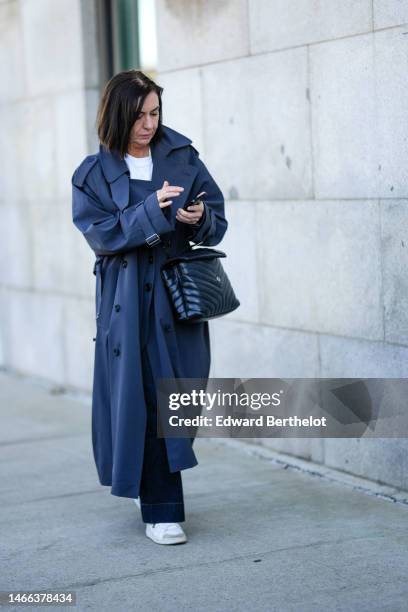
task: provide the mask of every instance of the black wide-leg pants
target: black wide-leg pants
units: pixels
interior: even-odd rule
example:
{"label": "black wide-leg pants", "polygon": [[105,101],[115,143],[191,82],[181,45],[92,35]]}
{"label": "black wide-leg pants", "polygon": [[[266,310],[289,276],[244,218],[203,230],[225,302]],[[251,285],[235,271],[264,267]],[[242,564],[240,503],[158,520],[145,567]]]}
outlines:
{"label": "black wide-leg pants", "polygon": [[144,457],[140,490],[140,496],[142,519],[146,523],[181,522],[185,521],[184,504],[181,471],[170,472],[167,456],[165,438],[157,438],[157,399],[155,383],[146,346],[142,351],[143,380],[147,414]]}

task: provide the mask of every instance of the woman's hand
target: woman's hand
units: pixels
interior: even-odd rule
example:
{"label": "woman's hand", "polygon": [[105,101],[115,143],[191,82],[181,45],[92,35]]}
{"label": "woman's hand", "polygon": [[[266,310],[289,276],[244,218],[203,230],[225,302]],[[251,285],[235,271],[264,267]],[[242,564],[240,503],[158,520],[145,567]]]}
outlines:
{"label": "woman's hand", "polygon": [[168,181],[165,180],[161,189],[156,191],[159,204],[160,208],[163,208],[170,205],[172,202],[172,200],[167,200],[167,198],[179,196],[182,191],[184,191],[184,188],[179,186],[170,186]]}
{"label": "woman's hand", "polygon": [[203,202],[199,202],[199,203],[188,206],[188,211],[182,208],[178,208],[176,215],[176,219],[181,222],[189,224],[194,224],[198,223],[202,216],[204,211],[204,206]]}

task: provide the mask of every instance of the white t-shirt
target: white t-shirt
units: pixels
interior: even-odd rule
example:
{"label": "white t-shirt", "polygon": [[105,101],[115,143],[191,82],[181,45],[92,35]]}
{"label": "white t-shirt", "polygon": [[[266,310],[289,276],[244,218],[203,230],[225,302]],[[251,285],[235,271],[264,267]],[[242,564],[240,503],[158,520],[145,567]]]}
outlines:
{"label": "white t-shirt", "polygon": [[126,153],[124,159],[129,169],[131,179],[140,179],[150,181],[152,176],[153,164],[150,147],[149,148],[149,155],[145,157],[135,157]]}

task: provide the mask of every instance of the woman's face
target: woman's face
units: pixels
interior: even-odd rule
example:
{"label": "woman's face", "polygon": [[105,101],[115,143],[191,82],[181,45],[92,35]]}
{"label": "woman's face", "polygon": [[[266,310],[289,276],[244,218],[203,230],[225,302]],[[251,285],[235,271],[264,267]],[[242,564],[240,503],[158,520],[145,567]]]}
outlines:
{"label": "woman's face", "polygon": [[129,140],[129,147],[135,148],[148,146],[157,129],[159,121],[159,98],[155,92],[150,92],[146,97],[144,101],[140,116],[135,122],[131,130]]}

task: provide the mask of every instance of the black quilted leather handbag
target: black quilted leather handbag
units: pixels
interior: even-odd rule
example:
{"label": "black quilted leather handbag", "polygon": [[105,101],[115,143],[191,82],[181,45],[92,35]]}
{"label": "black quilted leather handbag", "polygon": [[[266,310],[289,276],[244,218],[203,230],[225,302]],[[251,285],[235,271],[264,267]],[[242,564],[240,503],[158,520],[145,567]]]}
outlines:
{"label": "black quilted leather handbag", "polygon": [[167,260],[161,267],[161,274],[173,305],[178,321],[188,323],[196,323],[219,317],[235,310],[241,304],[236,297],[229,280],[219,259],[226,256],[225,252],[203,247],[201,248],[192,248],[177,256]]}

